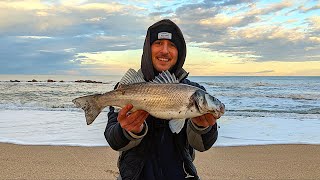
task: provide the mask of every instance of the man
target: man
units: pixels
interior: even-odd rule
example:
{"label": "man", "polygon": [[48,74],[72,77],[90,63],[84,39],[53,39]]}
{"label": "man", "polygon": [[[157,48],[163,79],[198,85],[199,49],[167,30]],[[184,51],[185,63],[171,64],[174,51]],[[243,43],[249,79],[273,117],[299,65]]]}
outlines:
{"label": "man", "polygon": [[[191,119],[185,119],[185,125],[179,134],[172,133],[168,125],[169,120],[164,120],[158,119],[150,115],[146,111],[140,110],[130,113],[129,112],[133,107],[130,103],[117,112],[111,106],[108,115],[109,120],[105,132],[105,136],[111,148],[120,152],[118,164],[120,175],[119,179],[135,179],[140,180],[144,179],[151,180],[166,180],[195,179],[199,179],[195,166],[193,165],[194,153],[194,149],[201,151],[206,151],[214,144],[218,136],[216,120],[212,114],[207,114]],[[204,89],[203,87],[186,79],[188,74],[182,67],[184,63],[186,55],[186,46],[184,38],[181,31],[177,25],[168,19],[165,19],[158,22],[149,27],[145,40],[141,62],[141,70],[146,81],[153,80],[156,75],[163,71],[168,70],[176,75],[180,82],[198,87]]]}

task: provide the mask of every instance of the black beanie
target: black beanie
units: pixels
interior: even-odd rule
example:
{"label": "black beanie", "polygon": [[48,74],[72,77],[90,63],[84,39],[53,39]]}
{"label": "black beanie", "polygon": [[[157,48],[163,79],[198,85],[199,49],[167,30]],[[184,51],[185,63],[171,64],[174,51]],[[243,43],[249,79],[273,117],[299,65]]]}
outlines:
{"label": "black beanie", "polygon": [[183,41],[178,32],[175,26],[172,25],[162,24],[150,30],[150,44],[151,46],[153,42],[160,39],[165,39],[169,40],[174,43],[178,50],[178,52],[181,52],[182,48],[182,41]]}

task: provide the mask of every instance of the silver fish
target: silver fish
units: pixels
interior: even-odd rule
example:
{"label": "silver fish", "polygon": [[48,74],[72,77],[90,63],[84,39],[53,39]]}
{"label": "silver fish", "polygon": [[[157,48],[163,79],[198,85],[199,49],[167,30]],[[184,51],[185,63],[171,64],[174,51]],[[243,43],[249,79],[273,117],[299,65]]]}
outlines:
{"label": "silver fish", "polygon": [[96,94],[77,98],[72,101],[76,106],[82,108],[85,112],[86,121],[88,125],[92,123],[104,108],[108,106],[112,106],[123,107],[128,104],[132,104],[134,108],[130,111],[134,111],[139,109],[147,111],[151,115],[158,118],[172,120],[169,123],[172,132],[179,133],[184,124],[184,119],[200,116],[207,113],[211,113],[217,118],[221,117],[225,111],[225,107],[223,103],[200,88],[185,84],[181,84],[174,75],[167,71],[161,72],[152,82],[145,82],[141,72],[139,73],[130,68],[121,80],[117,89],[101,94]]}

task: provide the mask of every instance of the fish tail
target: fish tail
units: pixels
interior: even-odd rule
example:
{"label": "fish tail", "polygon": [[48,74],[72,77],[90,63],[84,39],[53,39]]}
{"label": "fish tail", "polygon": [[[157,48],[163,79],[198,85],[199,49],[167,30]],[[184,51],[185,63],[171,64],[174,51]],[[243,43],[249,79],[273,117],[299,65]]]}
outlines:
{"label": "fish tail", "polygon": [[92,95],[80,97],[72,100],[72,101],[77,107],[82,108],[85,112],[85,114],[87,125],[90,125],[102,111],[103,107],[100,107],[99,102],[99,97],[102,95],[100,94],[94,94],[96,95]]}

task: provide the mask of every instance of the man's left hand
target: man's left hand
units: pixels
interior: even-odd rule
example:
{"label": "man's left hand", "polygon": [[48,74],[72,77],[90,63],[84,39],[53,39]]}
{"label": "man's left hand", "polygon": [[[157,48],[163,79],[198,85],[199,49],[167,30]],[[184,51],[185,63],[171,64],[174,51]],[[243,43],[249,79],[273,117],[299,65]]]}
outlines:
{"label": "man's left hand", "polygon": [[192,118],[193,123],[198,126],[200,127],[204,127],[205,128],[211,126],[212,126],[216,123],[217,119],[212,115],[214,114],[206,113],[208,114],[204,114],[204,115]]}

